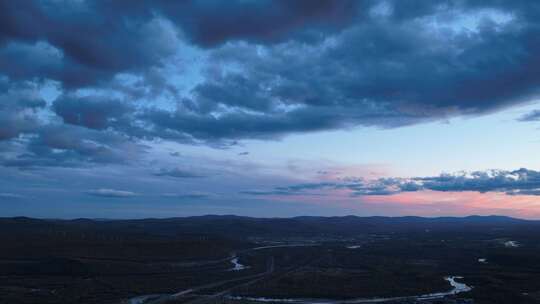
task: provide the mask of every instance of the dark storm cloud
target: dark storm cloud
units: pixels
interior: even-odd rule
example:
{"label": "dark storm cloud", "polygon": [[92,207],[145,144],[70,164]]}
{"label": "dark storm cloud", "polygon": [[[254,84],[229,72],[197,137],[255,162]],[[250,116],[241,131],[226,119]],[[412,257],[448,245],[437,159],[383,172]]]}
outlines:
{"label": "dark storm cloud", "polygon": [[16,79],[44,77],[62,81],[64,85],[71,88],[106,81],[119,72],[141,70],[160,64],[163,58],[173,53],[175,42],[167,26],[158,21],[165,18],[188,35],[188,39],[201,46],[208,47],[233,39],[248,39],[256,41],[279,40],[289,37],[292,31],[299,31],[305,27],[316,26],[319,30],[339,28],[348,23],[355,14],[356,1],[307,1],[303,0],[289,1],[229,1],[225,2],[213,1],[194,2],[173,1],[140,1],[136,3],[129,1],[56,1],[44,2],[25,0],[21,1],[1,1],[0,6],[0,43],[5,47],[0,53],[0,68],[9,76]]}
{"label": "dark storm cloud", "polygon": [[28,169],[40,167],[78,167],[93,164],[127,163],[135,159],[145,151],[144,147],[130,140],[123,134],[111,131],[100,131],[91,129],[102,129],[110,124],[119,123],[124,113],[128,112],[129,108],[114,100],[90,98],[72,98],[68,96],[62,96],[56,100],[53,107],[67,124],[56,123],[43,118],[47,115],[47,103],[39,93],[40,84],[32,81],[12,81],[0,77],[0,86],[5,86],[6,90],[0,94],[0,141],[11,147],[0,154],[0,163],[5,166]]}
{"label": "dark storm cloud", "polygon": [[[191,133],[198,137],[208,137],[214,135],[218,137],[261,137],[291,132],[301,132],[349,127],[354,125],[395,127],[462,114],[481,114],[537,96],[539,79],[538,55],[540,43],[533,37],[540,37],[540,33],[503,34],[490,30],[472,37],[458,37],[436,40],[422,35],[422,29],[363,27],[351,30],[335,47],[331,47],[320,55],[305,58],[303,53],[282,53],[270,54],[271,58],[259,58],[247,63],[241,84],[230,85],[232,75],[225,76],[225,82],[220,77],[213,83],[214,91],[252,92],[251,97],[227,99],[223,104],[230,107],[240,107],[248,111],[261,111],[261,116],[239,112],[210,120],[205,126],[216,130],[199,129],[203,134]],[[278,103],[294,107],[286,112],[273,105]],[[250,127],[228,135],[226,130],[234,130],[242,125]],[[524,54],[523,48],[514,46],[525,44],[530,45]],[[501,49],[493,49],[494,44],[499,44],[504,41]],[[247,101],[257,101],[255,107]]]}
{"label": "dark storm cloud", "polygon": [[[193,90],[194,97],[176,111],[157,110],[146,113],[145,119],[153,124],[154,129],[175,138],[175,134],[210,142],[223,139],[272,138],[294,133],[367,126],[391,128],[462,115],[480,115],[537,97],[539,93],[540,76],[540,31],[533,16],[540,10],[534,5],[490,5],[474,2],[448,2],[448,7],[427,4],[422,8],[415,8],[395,2],[390,16],[383,20],[365,18],[324,41],[309,45],[294,39],[282,44],[255,46],[244,43],[230,43],[212,52],[212,62],[225,68],[213,72]],[[466,24],[462,16],[475,19],[476,25]],[[227,71],[227,65],[239,66],[239,70]]]}
{"label": "dark storm cloud", "polygon": [[127,163],[135,159],[145,151],[145,147],[127,140],[122,136],[109,132],[101,132],[76,126],[64,125],[44,125],[33,131],[33,135],[27,140],[27,152],[11,158],[4,158],[2,162],[4,166],[27,168],[59,166],[64,167],[72,167],[85,166],[89,164],[100,164]]}
{"label": "dark storm cloud", "polygon": [[171,169],[162,169],[158,172],[153,174],[156,176],[166,176],[176,178],[198,178],[205,177],[201,175],[194,172],[189,171],[178,168],[173,168]]}
{"label": "dark storm cloud", "polygon": [[14,111],[0,111],[0,141],[5,140],[12,139],[17,137],[21,134],[29,130],[33,130],[35,128],[36,124],[35,120],[31,117]]}
{"label": "dark storm cloud", "polygon": [[196,113],[179,111],[171,112],[164,110],[157,110],[149,111],[144,114],[144,119],[152,124],[152,131],[166,138],[175,139],[183,141],[190,137],[207,142],[223,141],[248,138],[269,139],[284,136],[291,133],[299,133],[352,127],[356,125],[358,120],[362,121],[366,125],[376,125],[380,122],[387,122],[387,124],[395,127],[414,123],[414,115],[389,113],[375,109],[372,113],[362,113],[362,108],[352,109],[338,105],[334,106],[327,105],[315,107],[304,107],[287,112],[279,111],[255,114],[245,111],[238,111],[217,116],[209,115],[200,115]]}
{"label": "dark storm cloud", "polygon": [[483,193],[488,192],[502,192],[512,195],[540,195],[540,172],[523,168],[518,170],[510,171],[501,170],[479,171],[468,173],[447,174],[431,177],[393,178],[382,178],[374,180],[356,179],[341,180],[332,182],[308,183],[275,188],[269,191],[246,191],[241,193],[251,195],[308,195],[314,191],[322,191],[344,189],[349,190],[352,196],[375,195],[390,195],[405,192],[412,192],[428,190],[446,192],[456,192],[471,191]]}
{"label": "dark storm cloud", "polygon": [[118,100],[94,96],[83,97],[67,96],[61,96],[54,101],[53,110],[62,118],[65,123],[84,126],[93,129],[103,129],[115,124],[127,114],[133,110],[126,104]]}
{"label": "dark storm cloud", "polygon": [[183,28],[187,33],[193,42],[204,47],[212,47],[231,40],[247,40],[262,43],[275,42],[290,38],[292,34],[310,36],[302,30],[310,29],[315,32],[311,35],[331,30],[337,30],[350,23],[360,9],[361,1],[341,0],[306,0],[250,1],[235,0],[226,2],[218,1],[170,2],[164,1],[154,4],[161,12]]}
{"label": "dark storm cloud", "polygon": [[29,109],[35,110],[46,106],[46,102],[38,95],[35,86],[30,82],[11,82],[8,78],[4,77],[0,74],[0,110],[8,110],[19,111]]}
{"label": "dark storm cloud", "polygon": [[47,78],[58,80],[68,87],[86,85],[108,80],[117,72],[145,69],[150,66],[158,64],[163,57],[172,53],[172,47],[164,26],[152,18],[151,14],[130,14],[133,12],[110,9],[105,1],[51,1],[47,2],[25,0],[16,2],[3,0],[0,4],[0,42],[5,46],[0,55],[0,66],[3,72],[14,79]]}
{"label": "dark storm cloud", "polygon": [[[221,1],[24,1],[0,1],[0,87],[7,97],[0,105],[0,141],[25,139],[28,144],[28,152],[3,161],[7,165],[53,164],[102,163],[121,162],[132,155],[123,156],[119,149],[140,140],[172,140],[188,144],[230,145],[245,138],[274,139],[291,134],[368,126],[392,128],[457,116],[484,114],[538,97],[540,88],[540,5],[530,1],[416,1],[412,3],[405,1]],[[39,85],[48,81],[58,82],[59,97],[49,106],[35,94],[23,95],[29,82]],[[185,93],[173,84],[187,69],[184,65],[201,67],[200,79]],[[182,42],[204,57],[203,61],[184,60],[185,50],[178,47]],[[359,192],[384,193],[385,189],[358,189]],[[538,113],[532,113],[521,120],[536,120]],[[111,98],[96,97],[94,91],[104,92]],[[112,134],[119,139],[114,143],[106,141]],[[60,141],[55,136],[65,137],[68,132],[71,139]],[[56,126],[55,120],[62,120],[66,127]],[[61,135],[51,135],[56,127]],[[91,91],[80,95],[82,89]]]}
{"label": "dark storm cloud", "polygon": [[37,119],[34,117],[35,111],[45,107],[46,105],[45,101],[36,95],[35,89],[28,83],[15,83],[11,82],[7,79],[0,76],[0,107],[0,141],[16,138],[23,133],[34,130],[38,124]]}

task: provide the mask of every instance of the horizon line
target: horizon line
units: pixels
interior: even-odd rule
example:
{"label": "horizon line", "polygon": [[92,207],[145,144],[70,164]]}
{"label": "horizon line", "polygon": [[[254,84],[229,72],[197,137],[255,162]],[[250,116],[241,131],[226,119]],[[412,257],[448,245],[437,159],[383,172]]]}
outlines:
{"label": "horizon line", "polygon": [[353,217],[362,219],[375,218],[399,219],[406,218],[431,219],[456,219],[479,218],[501,218],[524,221],[540,221],[540,219],[530,219],[496,214],[484,215],[474,214],[462,216],[419,216],[413,215],[391,216],[379,215],[363,216],[350,214],[348,215],[331,215],[327,216],[315,215],[304,215],[285,217],[268,217],[250,216],[231,214],[204,214],[200,215],[179,216],[169,217],[155,217],[133,218],[119,218],[97,217],[68,217],[64,218],[52,217],[48,217],[16,216],[0,217],[0,220],[11,219],[25,219],[51,221],[73,221],[80,220],[103,221],[120,221],[143,220],[160,220],[183,219],[209,217],[231,217],[257,219],[287,219],[310,218],[340,218]]}

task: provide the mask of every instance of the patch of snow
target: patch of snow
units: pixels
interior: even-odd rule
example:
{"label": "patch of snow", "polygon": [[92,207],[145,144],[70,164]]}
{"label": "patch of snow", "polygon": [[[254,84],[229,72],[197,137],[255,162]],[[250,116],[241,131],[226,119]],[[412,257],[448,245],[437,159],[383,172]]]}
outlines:
{"label": "patch of snow", "polygon": [[151,300],[156,299],[164,295],[156,294],[152,294],[154,295],[147,295],[135,297],[128,300],[128,304],[143,304],[148,302]]}
{"label": "patch of snow", "polygon": [[242,264],[237,260],[239,260],[238,257],[234,257],[236,258],[231,259],[231,263],[233,264],[233,268],[229,269],[231,271],[240,271],[249,268],[249,267]]}
{"label": "patch of snow", "polygon": [[511,248],[520,247],[520,244],[516,241],[506,241],[505,243],[504,241],[504,246],[508,248]]}
{"label": "patch of snow", "polygon": [[284,245],[274,245],[258,247],[253,248],[250,250],[260,250],[274,248],[294,247],[303,247],[320,246],[317,244],[286,244]]}
{"label": "patch of snow", "polygon": [[190,293],[194,291],[193,289],[188,289],[186,290],[180,291],[171,295],[174,298],[179,297],[186,294]]}

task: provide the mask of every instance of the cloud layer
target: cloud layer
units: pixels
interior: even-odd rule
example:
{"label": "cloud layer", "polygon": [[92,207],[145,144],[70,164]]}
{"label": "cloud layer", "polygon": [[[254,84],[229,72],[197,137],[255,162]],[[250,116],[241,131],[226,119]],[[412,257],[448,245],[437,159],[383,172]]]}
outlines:
{"label": "cloud layer", "polygon": [[523,168],[514,171],[496,170],[468,172],[461,172],[453,174],[442,174],[438,176],[428,177],[396,178],[381,178],[373,180],[368,180],[361,178],[347,178],[336,181],[330,181],[282,186],[269,191],[245,191],[244,194],[265,196],[270,195],[323,195],[326,191],[339,190],[345,190],[352,196],[391,195],[406,192],[415,192],[428,190],[442,192],[464,192],[468,191],[484,193],[489,192],[501,192],[511,195],[540,195],[540,172]]}
{"label": "cloud layer", "polygon": [[[479,115],[538,97],[540,78],[539,6],[529,1],[518,1],[513,3],[469,1],[422,1],[412,6],[399,1],[322,1],[234,1],[225,5],[218,2],[193,2],[141,1],[137,4],[121,1],[113,3],[103,1],[2,3],[0,31],[0,69],[3,75],[4,98],[18,107],[0,108],[0,140],[11,140],[27,134],[36,134],[43,124],[59,123],[122,136],[131,141],[162,139],[186,143],[227,145],[246,138],[269,139],[294,133],[367,126],[390,128],[446,118],[457,115]],[[38,99],[45,83],[54,84],[60,92],[49,104]],[[25,86],[34,86],[35,95],[28,101]],[[49,115],[34,115],[37,107]],[[175,79],[183,79],[192,84],[187,87]],[[534,120],[536,116],[532,113],[521,120]]]}
{"label": "cloud layer", "polygon": [[[231,191],[230,203],[243,196],[262,201],[266,196],[323,197],[327,191],[340,191],[352,196],[380,196],[428,191],[443,192],[495,192],[506,195],[540,195],[540,174],[533,170],[471,172],[427,177],[362,179],[332,179],[335,174],[320,171],[321,182],[272,187],[282,182],[286,185],[295,178],[271,175],[277,168],[256,168],[261,148],[241,146],[246,142],[276,140],[290,135],[357,128],[398,128],[457,117],[474,117],[517,106],[540,97],[540,5],[532,1],[424,0],[413,2],[396,0],[368,1],[341,0],[209,1],[0,1],[0,164],[5,170],[4,181],[16,180],[19,186],[54,188],[56,181],[70,175],[75,182],[96,174],[92,168],[107,168],[114,178],[102,183],[100,179],[75,191],[87,199],[133,197],[132,202],[145,196],[142,190],[128,191],[130,183],[167,185],[167,196],[152,187],[153,197],[208,201],[215,199],[205,192]],[[534,110],[516,119],[525,122],[540,122],[540,111]],[[3,200],[15,199],[12,189],[5,186]],[[242,147],[228,160],[226,148]],[[201,146],[215,149],[197,156]],[[206,161],[219,153],[223,157],[218,161]],[[115,172],[131,175],[124,181]]]}
{"label": "cloud layer", "polygon": [[138,194],[130,191],[126,191],[113,189],[108,189],[102,188],[100,189],[88,190],[86,193],[89,195],[101,197],[114,198],[125,198],[134,197]]}

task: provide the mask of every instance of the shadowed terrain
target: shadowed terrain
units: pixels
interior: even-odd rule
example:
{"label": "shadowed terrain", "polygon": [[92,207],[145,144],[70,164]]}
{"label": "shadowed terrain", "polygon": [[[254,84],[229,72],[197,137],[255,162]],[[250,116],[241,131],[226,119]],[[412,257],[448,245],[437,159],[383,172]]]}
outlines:
{"label": "shadowed terrain", "polygon": [[[131,220],[43,220],[27,218],[0,218],[0,237],[3,245],[0,251],[0,303],[150,303],[233,302],[282,301],[308,303],[321,299],[332,302],[351,301],[362,303],[363,299],[377,299],[392,303],[507,303],[537,303],[540,299],[540,222],[501,217],[431,218],[409,217],[305,217],[266,219],[229,216],[203,216],[184,218]],[[457,281],[473,289],[430,299],[422,299],[418,296],[452,291],[447,276],[461,276]]]}

